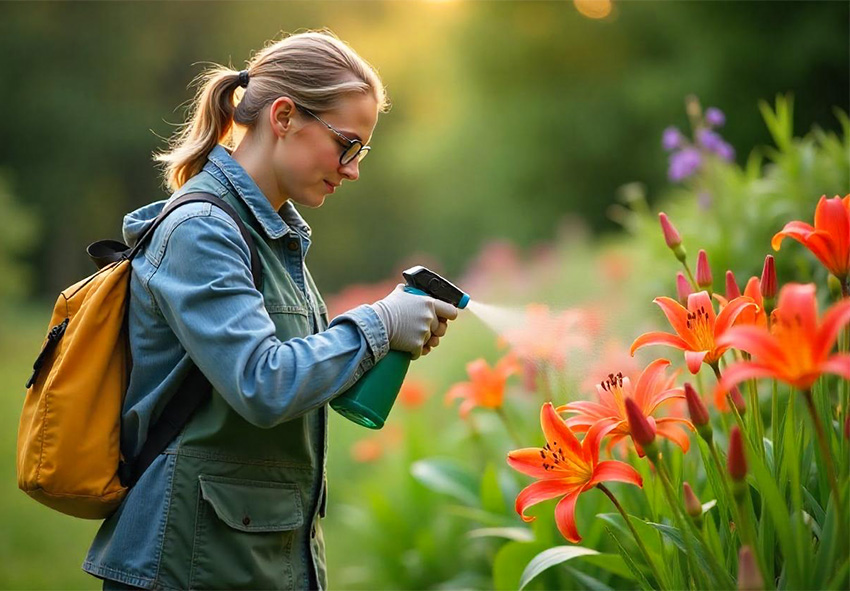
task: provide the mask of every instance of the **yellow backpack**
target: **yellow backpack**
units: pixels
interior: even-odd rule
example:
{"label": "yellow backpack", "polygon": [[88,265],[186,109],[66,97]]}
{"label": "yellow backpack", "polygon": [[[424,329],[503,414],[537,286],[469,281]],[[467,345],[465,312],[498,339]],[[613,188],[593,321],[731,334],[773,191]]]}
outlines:
{"label": "yellow backpack", "polygon": [[19,488],[38,501],[63,513],[82,518],[103,519],[114,511],[141,474],[179,432],[197,408],[209,397],[210,384],[198,369],[194,368],[151,429],[140,454],[134,458],[126,458],[121,454],[120,431],[123,403],[132,364],[127,327],[127,315],[132,260],[166,216],[179,206],[191,202],[208,202],[224,210],[234,219],[251,252],[251,264],[255,287],[260,288],[261,274],[259,258],[250,235],[236,211],[221,198],[206,193],[193,193],[179,197],[167,205],[132,249],[117,241],[103,240],[88,246],[88,253],[100,270],[61,292],[54,308],[49,330],[30,377],[18,432],[17,451],[17,475]]}

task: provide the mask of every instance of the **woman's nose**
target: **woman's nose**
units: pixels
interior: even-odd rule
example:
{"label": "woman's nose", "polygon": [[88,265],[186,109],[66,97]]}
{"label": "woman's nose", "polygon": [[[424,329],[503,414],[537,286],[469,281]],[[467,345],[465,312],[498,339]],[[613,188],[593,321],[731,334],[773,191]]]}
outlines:
{"label": "woman's nose", "polygon": [[356,181],[359,177],[359,161],[356,157],[352,161],[345,165],[342,165],[339,169],[340,174],[345,178],[351,181]]}

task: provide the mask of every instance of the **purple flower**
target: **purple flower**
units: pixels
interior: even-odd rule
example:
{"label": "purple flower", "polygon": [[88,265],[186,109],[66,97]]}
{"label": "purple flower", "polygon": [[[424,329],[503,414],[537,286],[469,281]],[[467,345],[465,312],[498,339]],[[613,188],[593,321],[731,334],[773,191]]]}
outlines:
{"label": "purple flower", "polygon": [[672,154],[670,158],[670,163],[668,173],[668,177],[671,181],[676,182],[686,179],[696,172],[699,168],[702,161],[700,153],[698,149],[691,147],[686,147],[679,151]]}
{"label": "purple flower", "polygon": [[719,134],[707,128],[702,128],[697,131],[696,137],[698,145],[699,145],[712,152],[715,152],[723,140]]}
{"label": "purple flower", "polygon": [[682,146],[682,143],[684,139],[679,130],[675,127],[671,126],[664,130],[662,138],[662,146],[667,151],[671,151]]}
{"label": "purple flower", "polygon": [[725,123],[725,116],[723,112],[718,109],[714,107],[711,107],[706,110],[705,115],[705,120],[708,125],[712,127],[722,127]]}
{"label": "purple flower", "polygon": [[725,142],[721,141],[720,143],[714,151],[719,157],[727,161],[733,161],[735,157],[735,151],[733,147],[729,144]]}
{"label": "purple flower", "polygon": [[729,161],[734,160],[735,154],[734,148],[729,144],[723,140],[721,136],[712,130],[703,128],[697,131],[697,141],[698,145],[715,154],[724,160]]}

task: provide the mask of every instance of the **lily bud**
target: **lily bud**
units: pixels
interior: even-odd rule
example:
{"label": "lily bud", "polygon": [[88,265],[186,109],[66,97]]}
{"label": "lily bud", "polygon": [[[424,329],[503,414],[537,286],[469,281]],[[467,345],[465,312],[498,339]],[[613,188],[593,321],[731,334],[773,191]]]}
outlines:
{"label": "lily bud", "polygon": [[702,523],[702,506],[697,496],[696,496],[688,482],[684,482],[683,485],[684,499],[684,503],[687,514],[691,517],[697,527],[701,527]]}
{"label": "lily bud", "polygon": [[625,401],[625,408],[631,436],[635,443],[641,446],[654,463],[657,458],[657,451],[654,444],[656,436],[656,431],[653,425],[649,422],[632,398],[626,396]]}
{"label": "lily bud", "polygon": [[725,295],[727,300],[730,301],[736,298],[741,296],[740,290],[733,272],[731,270],[727,270],[725,278],[726,278],[726,288]]}
{"label": "lily bud", "polygon": [[[729,440],[729,445],[727,461],[727,469],[735,485],[739,485],[745,483],[747,472],[747,462],[744,454],[742,436],[738,427],[734,426],[731,430]],[[742,490],[739,486],[734,486],[736,498]]]}
{"label": "lily bud", "polygon": [[764,262],[763,269],[760,281],[760,289],[763,299],[771,301],[775,299],[777,291],[777,279],[775,265],[775,258],[771,255],[767,255]]}
{"label": "lily bud", "polygon": [[827,284],[831,297],[835,300],[841,300],[843,297],[841,282],[838,278],[831,274],[829,274],[827,278]]}
{"label": "lily bud", "polygon": [[667,245],[673,252],[676,257],[680,262],[684,262],[686,255],[682,242],[681,236],[664,212],[659,213],[659,217],[665,241]]}
{"label": "lily bud", "polygon": [[707,290],[710,294],[713,280],[706,253],[702,248],[698,253],[697,266],[697,274],[696,278],[699,288]]}
{"label": "lily bud", "polygon": [[677,297],[680,304],[687,306],[688,297],[693,292],[690,283],[682,272],[678,272],[676,276]]}
{"label": "lily bud", "polygon": [[713,431],[710,422],[710,416],[706,406],[699,395],[689,382],[684,383],[685,396],[691,421],[696,428],[699,434],[707,443],[711,444],[713,436]]}
{"label": "lily bud", "polygon": [[761,591],[765,588],[763,579],[753,554],[749,546],[744,545],[739,549],[738,566],[738,591]]}

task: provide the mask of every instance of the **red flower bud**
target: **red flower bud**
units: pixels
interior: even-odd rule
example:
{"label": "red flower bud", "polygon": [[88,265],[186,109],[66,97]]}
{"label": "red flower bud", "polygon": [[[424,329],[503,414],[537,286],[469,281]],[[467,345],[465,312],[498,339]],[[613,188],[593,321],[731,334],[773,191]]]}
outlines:
{"label": "red flower bud", "polygon": [[702,516],[702,506],[697,496],[696,496],[688,482],[683,482],[684,502],[686,511],[690,517],[695,518]]}
{"label": "red flower bud", "polygon": [[775,298],[777,291],[777,280],[774,257],[768,254],[765,258],[763,269],[760,281],[760,289],[763,299],[771,299]]}
{"label": "red flower bud", "polygon": [[738,576],[738,591],[762,591],[765,587],[763,579],[753,554],[749,546],[744,545],[739,549]]}
{"label": "red flower bud", "polygon": [[706,253],[702,248],[698,253],[697,268],[697,274],[696,278],[698,286],[703,289],[710,289],[712,285],[713,280]]}
{"label": "red flower bud", "polygon": [[731,270],[727,270],[726,275],[726,290],[725,294],[728,301],[741,296],[741,292],[740,291],[734,275]]}
{"label": "red flower bud", "polygon": [[709,423],[710,417],[706,406],[699,395],[692,386],[691,384],[686,382],[684,385],[685,396],[691,420],[695,427],[699,427]]}
{"label": "red flower bud", "polygon": [[747,470],[747,464],[743,449],[742,437],[738,427],[734,426],[731,430],[729,440],[729,445],[727,461],[727,465],[728,471],[734,482],[741,482],[746,478]]}
{"label": "red flower bud", "polygon": [[676,277],[677,297],[679,301],[683,306],[687,306],[688,296],[693,292],[690,283],[682,272],[678,272]]}
{"label": "red flower bud", "polygon": [[670,249],[674,249],[683,243],[679,233],[669,220],[669,219],[665,213],[659,213],[659,217],[665,241],[667,245]]}
{"label": "red flower bud", "polygon": [[649,422],[632,398],[627,397],[625,400],[625,408],[631,435],[634,441],[641,446],[646,447],[653,443],[656,436],[655,429]]}

